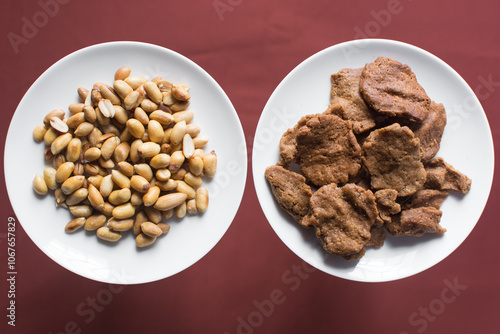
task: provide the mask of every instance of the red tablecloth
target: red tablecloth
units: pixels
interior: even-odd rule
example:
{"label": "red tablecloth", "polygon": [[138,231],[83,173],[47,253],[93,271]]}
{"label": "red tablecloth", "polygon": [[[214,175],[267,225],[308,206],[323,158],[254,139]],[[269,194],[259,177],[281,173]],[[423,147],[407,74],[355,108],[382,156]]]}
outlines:
{"label": "red tablecloth", "polygon": [[[7,261],[7,224],[9,217],[15,217],[5,189],[2,153],[0,252],[0,302],[1,308],[0,333],[327,333],[499,333],[500,327],[497,312],[500,306],[500,254],[495,248],[500,227],[495,207],[500,195],[499,185],[494,183],[488,205],[473,232],[459,248],[441,263],[415,276],[392,282],[371,284],[348,281],[325,274],[306,265],[283,244],[270,227],[257,201],[250,167],[245,193],[239,211],[227,233],[211,252],[190,268],[172,277],[152,283],[130,286],[112,286],[83,278],[59,266],[37,248],[20,227],[17,231],[16,323],[14,328],[8,324],[9,291]],[[389,38],[416,45],[438,56],[459,72],[474,90],[482,88],[480,99],[488,117],[495,141],[500,140],[499,126],[500,46],[500,2],[383,0],[371,1],[253,1],[231,0],[191,1],[80,1],[60,0],[18,1],[3,1],[0,24],[3,37],[1,41],[2,107],[0,127],[3,147],[10,120],[24,93],[43,71],[64,56],[83,47],[107,41],[128,40],[148,42],[172,49],[195,61],[217,80],[234,104],[244,129],[249,152],[260,114],[272,91],[288,72],[310,55],[337,43],[365,37]]]}

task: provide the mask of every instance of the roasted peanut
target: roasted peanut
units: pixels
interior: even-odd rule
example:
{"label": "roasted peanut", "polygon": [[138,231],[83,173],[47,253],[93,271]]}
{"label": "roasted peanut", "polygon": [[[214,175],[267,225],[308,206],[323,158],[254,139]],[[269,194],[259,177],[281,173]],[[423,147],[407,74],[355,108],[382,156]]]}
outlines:
{"label": "roasted peanut", "polygon": [[105,226],[101,226],[103,227],[98,228],[96,233],[99,238],[106,241],[113,242],[117,242],[121,237],[121,236],[120,232],[110,230],[110,228]]}
{"label": "roasted peanut", "polygon": [[88,217],[87,218],[85,222],[84,229],[88,231],[96,230],[101,227],[105,224],[107,219],[105,215],[103,214],[95,214]]}
{"label": "roasted peanut", "polygon": [[67,224],[65,227],[65,231],[68,233],[72,233],[83,227],[86,221],[87,220],[83,217],[78,217],[80,218],[76,218],[67,223]]}
{"label": "roasted peanut", "polygon": [[203,187],[199,187],[196,191],[196,195],[195,197],[197,210],[202,213],[205,212],[208,206],[209,200],[209,196],[207,188]]}
{"label": "roasted peanut", "polygon": [[36,175],[33,182],[33,188],[36,193],[40,195],[46,195],[48,192],[48,187],[44,179],[41,175],[37,174]]}
{"label": "roasted peanut", "polygon": [[155,204],[154,203],[154,208],[155,208],[162,211],[172,209],[184,202],[186,201],[187,195],[183,193],[171,193],[159,197]]}
{"label": "roasted peanut", "polygon": [[156,241],[156,237],[152,237],[144,234],[145,233],[141,233],[137,235],[136,239],[136,243],[137,247],[146,247],[151,245]]}

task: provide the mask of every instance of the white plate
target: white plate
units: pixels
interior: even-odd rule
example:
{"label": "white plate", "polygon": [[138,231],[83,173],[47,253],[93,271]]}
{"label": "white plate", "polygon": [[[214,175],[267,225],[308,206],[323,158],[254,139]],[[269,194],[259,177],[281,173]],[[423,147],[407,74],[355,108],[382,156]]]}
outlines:
{"label": "white plate", "polygon": [[[12,119],[6,140],[5,157],[5,177],[10,200],[21,225],[29,236],[42,251],[62,266],[82,276],[99,281],[112,283],[133,284],[153,281],[171,276],[189,267],[210,251],[221,238],[230,225],[240,205],[246,181],[247,163],[244,134],[237,114],[229,99],[215,80],[200,67],[182,55],[162,47],[138,42],[112,42],[84,48],[67,56],[56,63],[40,76],[23,97]],[[159,238],[152,247],[137,250],[132,233],[128,233],[115,246],[101,241],[93,233],[81,230],[69,235],[64,232],[64,226],[72,218],[67,210],[55,207],[53,194],[41,198],[36,196],[32,188],[32,180],[36,173],[42,173],[46,165],[43,158],[44,144],[35,143],[32,136],[33,129],[41,123],[45,114],[56,108],[66,109],[69,104],[78,102],[77,87],[91,88],[95,82],[112,83],[115,71],[122,66],[130,66],[133,75],[145,76],[150,79],[159,75],[170,81],[188,85],[192,96],[190,108],[196,113],[193,122],[200,125],[203,134],[210,138],[205,151],[215,150],[218,157],[218,169],[215,178],[204,182],[210,193],[210,204],[204,215],[188,216],[180,221],[172,220],[170,233]]]}
{"label": "white plate", "polygon": [[[421,49],[401,42],[374,39],[350,41],[330,47],[308,58],[287,75],[272,94],[263,111],[257,127],[253,149],[253,175],[259,202],[271,226],[284,243],[297,255],[311,265],[331,275],[355,281],[376,282],[389,281],[406,277],[420,272],[438,263],[455,250],[471,232],[479,218],[487,201],[492,183],[494,164],[494,153],[491,133],[484,111],[474,93],[463,79],[448,65],[433,55]],[[472,188],[466,196],[450,195],[441,207],[443,213],[441,225],[448,230],[442,237],[426,236],[420,238],[388,236],[384,246],[379,249],[368,248],[365,256],[360,261],[346,261],[342,258],[327,254],[322,248],[312,230],[306,230],[293,221],[277,204],[264,177],[265,168],[278,162],[279,141],[284,131],[293,126],[303,115],[323,112],[329,103],[331,86],[330,75],[345,67],[356,68],[373,61],[380,56],[386,56],[407,64],[412,68],[419,82],[433,100],[443,103],[447,112],[448,122],[438,154],[472,179]]]}

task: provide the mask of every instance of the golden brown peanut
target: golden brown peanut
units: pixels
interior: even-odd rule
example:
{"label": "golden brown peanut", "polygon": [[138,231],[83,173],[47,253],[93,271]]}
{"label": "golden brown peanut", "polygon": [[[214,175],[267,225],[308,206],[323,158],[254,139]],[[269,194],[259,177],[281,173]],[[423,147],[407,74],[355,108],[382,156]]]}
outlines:
{"label": "golden brown peanut", "polygon": [[76,175],[78,176],[72,176],[67,179],[62,183],[61,188],[64,194],[68,195],[72,193],[76,190],[82,187],[85,181],[85,176],[81,175]]}
{"label": "golden brown peanut", "polygon": [[141,158],[141,157],[138,152],[138,147],[143,144],[143,141],[141,139],[137,139],[132,142],[130,151],[129,155],[131,162],[135,163],[139,161]]}
{"label": "golden brown peanut", "polygon": [[192,200],[188,200],[186,204],[187,212],[188,215],[196,215],[198,211],[197,210],[196,202],[195,199],[190,199]]}
{"label": "golden brown peanut", "polygon": [[156,237],[154,237],[148,236],[143,233],[141,233],[137,235],[136,239],[136,243],[137,247],[141,247],[140,248],[149,246],[153,244],[156,240]]}
{"label": "golden brown peanut", "polygon": [[103,214],[95,214],[88,217],[85,222],[84,228],[85,230],[90,231],[96,230],[101,227],[106,223],[107,217]]}
{"label": "golden brown peanut", "polygon": [[132,87],[124,81],[122,80],[115,80],[113,84],[113,87],[115,92],[121,99],[125,99],[127,95],[133,91]]}
{"label": "golden brown peanut", "polygon": [[121,162],[126,160],[127,159],[130,152],[130,144],[126,142],[123,142],[118,145],[117,146],[114,151],[114,160],[117,162]]}
{"label": "golden brown peanut", "polygon": [[128,142],[132,141],[133,137],[129,131],[128,128],[125,127],[122,131],[119,138],[120,138],[121,142]]}
{"label": "golden brown peanut", "polygon": [[43,141],[45,133],[46,133],[48,128],[43,124],[39,124],[34,130],[33,133],[33,137],[36,142],[40,142]]}
{"label": "golden brown peanut", "polygon": [[150,186],[149,182],[143,177],[139,175],[133,175],[130,180],[130,186],[135,190],[141,193],[145,193],[149,190]]}
{"label": "golden brown peanut", "polygon": [[186,129],[186,133],[190,135],[193,139],[194,138],[200,134],[201,130],[201,129],[198,125],[194,124],[187,124]]}
{"label": "golden brown peanut", "polygon": [[64,206],[66,201],[67,197],[62,191],[61,188],[57,188],[54,192],[56,207],[59,206]]}
{"label": "golden brown peanut", "polygon": [[113,217],[112,217],[107,221],[107,226],[114,231],[117,231],[122,232],[127,231],[133,228],[134,224],[134,219],[130,218],[122,219],[117,219]]}
{"label": "golden brown peanut", "polygon": [[88,198],[90,203],[93,208],[101,212],[104,208],[104,200],[101,194],[97,188],[91,184],[88,187]]}
{"label": "golden brown peanut", "polygon": [[172,174],[171,173],[171,178],[175,180],[183,180],[184,178],[187,173],[186,169],[182,168],[179,169],[179,170]]}
{"label": "golden brown peanut", "polygon": [[103,170],[115,168],[115,164],[113,160],[111,159],[106,160],[101,156],[98,160],[99,165],[101,166]]}
{"label": "golden brown peanut", "polygon": [[145,178],[148,182],[152,180],[153,176],[153,172],[151,168],[148,164],[144,163],[140,163],[142,164],[138,164],[134,165],[134,169],[137,174]]}
{"label": "golden brown peanut", "polygon": [[64,162],[57,168],[56,173],[56,182],[58,183],[62,183],[71,176],[75,168],[75,164],[72,162]]}
{"label": "golden brown peanut", "polygon": [[67,147],[69,143],[73,136],[69,133],[65,133],[57,137],[51,144],[51,153],[55,155],[59,153]]}
{"label": "golden brown peanut", "polygon": [[101,226],[103,227],[98,228],[96,233],[97,237],[103,240],[111,242],[117,242],[121,237],[121,236],[120,232],[110,230],[110,228],[106,226]]}
{"label": "golden brown peanut", "polygon": [[137,107],[140,103],[140,94],[137,90],[129,93],[125,98],[123,102],[123,107],[127,110],[132,110]]}
{"label": "golden brown peanut", "polygon": [[189,168],[191,173],[196,176],[200,176],[202,174],[204,165],[202,157],[198,156],[194,156],[189,159]]}
{"label": "golden brown peanut", "polygon": [[83,112],[85,105],[84,103],[74,103],[69,105],[68,109],[71,115],[74,115],[78,113]]}
{"label": "golden brown peanut", "polygon": [[165,92],[170,92],[172,87],[172,83],[169,82],[165,80],[159,80],[161,81],[157,82],[157,85],[162,93]]}
{"label": "golden brown peanut", "polygon": [[137,87],[136,91],[140,94],[139,95],[137,102],[135,106],[138,107],[146,97],[146,93],[142,84],[141,86]]}
{"label": "golden brown peanut", "polygon": [[176,151],[172,153],[170,159],[170,163],[168,167],[169,170],[173,173],[180,169],[185,160],[185,158],[182,152],[183,151]]}
{"label": "golden brown peanut", "polygon": [[164,145],[166,143],[170,144],[171,143],[170,139],[171,133],[173,129],[172,127],[168,128],[164,131],[164,137],[163,141]]}
{"label": "golden brown peanut", "polygon": [[149,113],[153,112],[158,109],[158,104],[155,103],[149,99],[145,98],[141,103],[141,107],[145,112],[149,112]]}
{"label": "golden brown peanut", "polygon": [[126,161],[121,161],[117,163],[118,170],[124,174],[126,176],[130,178],[135,173],[133,165]]}
{"label": "golden brown peanut", "polygon": [[127,112],[122,106],[118,105],[114,105],[115,113],[114,119],[117,121],[121,124],[125,124],[128,119],[128,114]]}
{"label": "golden brown peanut", "polygon": [[132,136],[136,138],[140,138],[144,135],[145,129],[143,124],[138,120],[134,118],[130,118],[126,123],[127,128]]}
{"label": "golden brown peanut", "polygon": [[195,191],[193,188],[183,181],[179,180],[177,183],[176,191],[182,193],[186,194],[188,200],[196,198],[195,197]]}
{"label": "golden brown peanut", "polygon": [[199,187],[202,185],[202,178],[199,176],[197,176],[190,172],[188,172],[184,177],[184,181],[190,186],[194,188],[198,188]]}
{"label": "golden brown peanut", "polygon": [[56,180],[56,176],[57,172],[55,168],[51,167],[47,167],[44,169],[43,176],[44,180],[48,188],[49,189],[54,190],[58,188],[58,185]]}
{"label": "golden brown peanut", "polygon": [[96,127],[94,127],[94,128],[88,136],[88,140],[91,147],[93,147],[97,146],[98,141],[101,136],[102,136],[102,132]]}
{"label": "golden brown peanut", "polygon": [[96,175],[94,176],[90,176],[87,178],[87,182],[90,184],[94,185],[96,188],[100,189],[100,187],[102,180],[104,177],[100,175]]}
{"label": "golden brown peanut", "polygon": [[86,105],[83,110],[84,115],[84,119],[89,122],[92,123],[96,122],[97,118],[97,114],[95,110],[92,106],[88,105]]}
{"label": "golden brown peanut", "polygon": [[114,184],[113,180],[112,179],[112,175],[110,174],[103,177],[101,182],[100,185],[99,190],[102,196],[106,198],[107,197],[108,197],[113,190]]}
{"label": "golden brown peanut", "polygon": [[91,90],[87,90],[87,93],[84,101],[82,102],[86,105],[84,106],[93,106],[92,97],[92,88]]}
{"label": "golden brown peanut", "polygon": [[190,110],[186,110],[182,111],[176,112],[172,115],[175,123],[178,123],[184,121],[186,124],[191,122],[194,117],[194,113]]}
{"label": "golden brown peanut", "polygon": [[133,234],[136,235],[140,234],[141,232],[141,224],[149,220],[145,212],[144,211],[140,211],[136,213],[133,229]]}
{"label": "golden brown peanut", "polygon": [[149,161],[150,166],[156,169],[160,169],[168,167],[168,166],[170,163],[170,155],[163,153],[159,153],[151,158],[150,163]]}
{"label": "golden brown peanut", "polygon": [[50,146],[55,139],[59,136],[58,132],[51,127],[49,128],[48,128],[44,135],[43,139],[46,146]]}
{"label": "golden brown peanut", "polygon": [[158,121],[154,120],[150,120],[147,126],[148,134],[150,140],[156,143],[161,143],[163,140],[164,135],[164,131],[162,126]]}
{"label": "golden brown peanut", "polygon": [[183,86],[176,84],[172,84],[171,90],[174,98],[180,101],[186,101],[190,99],[190,95],[187,90]]}
{"label": "golden brown peanut", "polygon": [[170,105],[170,107],[173,112],[177,112],[185,110],[189,107],[190,103],[190,101],[188,100],[186,101],[176,101],[174,104]]}
{"label": "golden brown peanut", "polygon": [[109,138],[103,142],[101,149],[101,157],[106,160],[110,159],[114,152],[116,148],[120,143],[120,139],[116,136],[112,136],[114,137]]}
{"label": "golden brown peanut", "polygon": [[182,151],[186,159],[188,159],[192,157],[195,149],[192,137],[188,134],[186,133],[184,137],[183,138],[183,144]]}
{"label": "golden brown peanut", "polygon": [[203,157],[203,165],[204,163],[203,171],[205,176],[212,177],[214,176],[216,171],[217,165],[217,157],[214,150],[207,154]]}
{"label": "golden brown peanut", "polygon": [[88,89],[81,87],[80,86],[77,90],[78,96],[79,94],[80,99],[82,102],[85,101],[87,96],[89,92]]}
{"label": "golden brown peanut", "polygon": [[193,142],[196,149],[201,148],[202,148],[207,144],[209,140],[208,137],[199,135],[197,137],[193,138]]}
{"label": "golden brown peanut", "polygon": [[160,188],[157,186],[152,186],[154,187],[150,187],[143,197],[143,202],[144,206],[148,207],[149,206],[153,206],[159,197],[160,193]]}
{"label": "golden brown peanut", "polygon": [[124,80],[127,84],[135,90],[136,89],[147,82],[148,81],[146,78],[138,76],[130,76]]}
{"label": "golden brown peanut", "polygon": [[108,197],[108,201],[112,204],[116,206],[116,205],[120,205],[128,202],[131,198],[131,190],[127,188],[125,188],[121,189],[115,190],[110,193]]}
{"label": "golden brown peanut", "polygon": [[84,166],[85,173],[90,174],[88,175],[94,176],[102,173],[102,168],[99,166],[95,164],[90,163],[86,163]]}
{"label": "golden brown peanut", "polygon": [[164,125],[168,125],[174,122],[174,117],[170,114],[161,110],[155,110],[149,115],[149,119],[152,120],[158,121],[160,124]]}
{"label": "golden brown peanut", "polygon": [[178,144],[182,142],[183,138],[187,131],[186,121],[182,121],[180,122],[175,124],[170,135],[170,142],[173,144]]}
{"label": "golden brown peanut", "polygon": [[86,121],[86,118],[84,113],[78,113],[73,115],[66,120],[66,123],[69,128],[74,129],[78,128],[79,125]]}
{"label": "golden brown peanut", "polygon": [[196,191],[196,195],[195,197],[197,210],[202,213],[205,212],[208,206],[209,200],[209,196],[207,188],[203,187],[199,187]]}
{"label": "golden brown peanut", "polygon": [[59,154],[55,156],[53,156],[53,160],[54,168],[56,168],[56,170],[64,163],[66,162],[66,159],[64,154]]}
{"label": "golden brown peanut", "polygon": [[79,162],[76,162],[75,165],[75,169],[73,171],[73,175],[83,175],[85,171],[84,170],[84,164]]}
{"label": "golden brown peanut", "polygon": [[33,188],[36,193],[40,195],[46,195],[48,192],[48,187],[44,179],[41,175],[37,174],[36,174],[34,179],[33,182]]}
{"label": "golden brown peanut", "polygon": [[96,114],[97,122],[101,125],[105,125],[109,124],[110,120],[111,119],[103,115],[99,108],[98,107],[94,110],[96,110]]}
{"label": "golden brown peanut", "polygon": [[148,222],[143,222],[141,225],[141,231],[146,235],[152,237],[157,237],[161,235],[162,235],[162,229],[159,227],[154,223],[147,221]]}
{"label": "golden brown peanut", "polygon": [[66,198],[65,203],[69,206],[73,206],[79,204],[88,198],[88,189],[83,187],[78,189],[72,193]]}
{"label": "golden brown peanut", "polygon": [[55,165],[54,156],[51,151],[50,147],[49,147],[44,150],[44,161],[47,162],[52,161],[54,165],[54,166],[57,170],[57,166]]}
{"label": "golden brown peanut", "polygon": [[133,207],[131,203],[124,203],[126,204],[122,204],[115,207],[112,212],[112,216],[116,218],[117,219],[124,219],[132,217],[135,213],[135,210],[134,205]]}
{"label": "golden brown peanut", "polygon": [[95,147],[91,147],[84,152],[84,158],[88,161],[94,161],[100,158],[101,156],[101,151],[99,148]]}
{"label": "golden brown peanut", "polygon": [[130,179],[126,176],[120,172],[116,170],[113,170],[111,175],[112,177],[113,183],[120,187],[121,188],[130,188]]}
{"label": "golden brown peanut", "polygon": [[145,207],[144,210],[148,218],[148,220],[156,224],[160,223],[163,218],[162,217],[161,211],[153,207]]}
{"label": "golden brown peanut", "polygon": [[51,118],[50,122],[50,126],[54,129],[60,133],[65,133],[69,131],[69,128],[66,122],[63,120],[55,116]]}
{"label": "golden brown peanut", "polygon": [[63,110],[59,109],[55,109],[53,110],[47,114],[43,120],[44,125],[48,128],[49,126],[50,128],[50,122],[53,117],[56,117],[61,119],[62,120],[63,120],[65,116],[65,112]]}
{"label": "golden brown peanut", "polygon": [[143,87],[146,92],[147,96],[155,103],[160,103],[162,100],[162,94],[159,89],[157,85],[153,82],[149,81],[145,83],[144,83]]}
{"label": "golden brown peanut", "polygon": [[119,97],[114,91],[114,89],[110,86],[106,84],[101,83],[99,87],[100,89],[101,94],[103,98],[108,100],[114,105],[118,105],[121,103],[121,99]]}
{"label": "golden brown peanut", "polygon": [[174,208],[174,211],[175,215],[179,218],[183,218],[186,216],[187,210],[187,205],[185,201],[181,203],[181,204]]}
{"label": "golden brown peanut", "polygon": [[98,105],[99,101],[102,100],[102,96],[100,92],[99,86],[94,84],[94,85],[90,93],[91,95],[91,100],[93,105]]}
{"label": "golden brown peanut", "polygon": [[68,144],[66,150],[66,161],[72,162],[76,162],[80,157],[82,150],[82,143],[80,139],[78,138],[72,138]]}
{"label": "golden brown peanut", "polygon": [[169,225],[165,223],[160,223],[156,225],[162,230],[162,235],[168,233],[170,229],[170,225]]}
{"label": "golden brown peanut", "polygon": [[126,80],[129,76],[131,72],[131,69],[128,67],[121,67],[115,72],[114,79],[117,80]]}
{"label": "golden brown peanut", "polygon": [[157,181],[155,182],[155,186],[158,186],[161,190],[165,191],[169,191],[174,190],[177,186],[177,181],[172,179],[168,179],[167,181]]}
{"label": "golden brown peanut", "polygon": [[85,217],[79,217],[69,221],[65,227],[65,231],[68,233],[72,233],[83,227],[86,221]]}
{"label": "golden brown peanut", "polygon": [[156,155],[160,152],[160,145],[156,143],[152,142],[146,142],[142,144],[137,148],[138,155],[145,158],[150,158]]}
{"label": "golden brown peanut", "polygon": [[102,212],[105,216],[110,217],[112,216],[112,213],[115,207],[115,206],[108,202],[105,202],[104,208]]}
{"label": "golden brown peanut", "polygon": [[88,217],[92,215],[93,211],[92,207],[88,205],[76,205],[72,206],[69,206],[69,209],[72,215],[76,217]]}
{"label": "golden brown peanut", "polygon": [[157,170],[155,175],[158,180],[161,181],[166,181],[171,177],[171,173],[167,168],[163,168]]}
{"label": "golden brown peanut", "polygon": [[155,208],[162,211],[172,209],[184,202],[186,201],[187,195],[183,193],[171,193],[159,197],[154,206],[154,208]]}
{"label": "golden brown peanut", "polygon": [[94,126],[92,123],[88,122],[81,122],[76,128],[74,132],[74,134],[75,136],[84,137],[88,135],[94,130]]}
{"label": "golden brown peanut", "polygon": [[145,126],[147,126],[150,120],[148,115],[142,108],[138,107],[134,109],[134,118],[138,120],[140,122]]}
{"label": "golden brown peanut", "polygon": [[131,204],[135,206],[139,206],[143,204],[142,198],[143,194],[136,191],[133,191],[130,200]]}

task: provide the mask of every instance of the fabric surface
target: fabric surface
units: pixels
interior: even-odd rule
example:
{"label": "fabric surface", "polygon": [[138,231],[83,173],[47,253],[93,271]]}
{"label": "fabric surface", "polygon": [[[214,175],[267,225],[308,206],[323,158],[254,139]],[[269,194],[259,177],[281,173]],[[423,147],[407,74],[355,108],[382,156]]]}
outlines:
{"label": "fabric surface", "polygon": [[148,42],[169,48],[191,59],[207,71],[224,89],[236,109],[244,129],[249,155],[249,167],[246,188],[240,208],[230,228],[213,250],[191,267],[169,278],[152,283],[128,286],[110,285],[85,279],[61,267],[37,248],[18,223],[16,237],[15,327],[8,325],[10,284],[8,280],[7,223],[15,214],[8,199],[3,172],[4,160],[1,154],[0,215],[0,275],[1,333],[246,333],[498,333],[500,329],[497,314],[500,304],[500,253],[494,251],[496,236],[500,231],[495,205],[500,199],[500,185],[494,182],[488,203],[475,229],[459,248],[439,264],[415,276],[387,283],[360,283],[333,277],[309,266],[287,248],[273,231],[260,208],[252,181],[251,156],[252,143],[259,117],[270,95],[283,78],[304,59],[325,48],[338,43],[365,37],[394,39],[420,47],[443,59],[460,74],[477,94],[488,117],[494,140],[500,141],[499,91],[500,85],[499,2],[383,0],[369,1],[293,1],[275,0],[146,1],[8,0],[3,2],[0,17],[1,40],[2,108],[0,115],[1,145],[3,149],[10,120],[18,104],[29,87],[48,67],[69,53],[97,43],[125,40]]}

